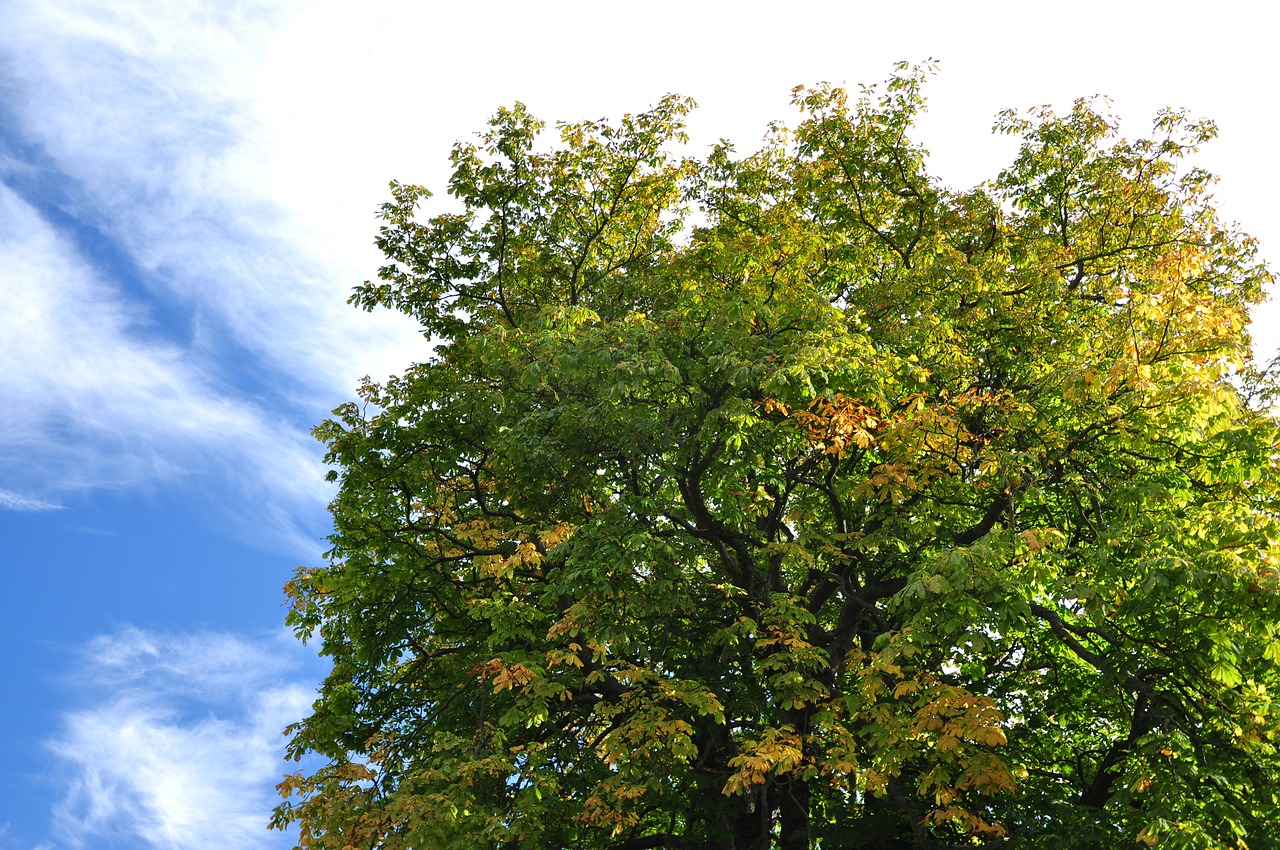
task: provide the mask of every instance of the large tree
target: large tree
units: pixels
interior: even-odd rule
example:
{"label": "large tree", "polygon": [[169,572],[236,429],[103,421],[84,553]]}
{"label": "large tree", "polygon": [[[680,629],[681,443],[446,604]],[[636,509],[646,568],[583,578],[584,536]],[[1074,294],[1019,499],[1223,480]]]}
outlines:
{"label": "large tree", "polygon": [[413,315],[436,346],[427,360],[361,394],[318,428],[338,483],[330,563],[300,571],[288,587],[291,624],[333,661],[311,716],[292,728],[291,753],[311,768],[284,780],[276,825],[300,824],[300,846],[331,848],[784,848],[1079,848],[1280,846],[1280,593],[1275,380],[1252,365],[1246,313],[1270,279],[1251,240],[1214,215],[1209,176],[1185,159],[1215,131],[1174,111],[1160,113],[1151,138],[1127,142],[1092,104],[1000,116],[998,129],[1023,138],[1016,160],[989,184],[954,192],[926,175],[924,151],[908,135],[921,106],[921,71],[904,67],[883,87],[797,89],[802,119],[747,156],[722,143],[703,158],[681,158],[686,100],[669,97],[644,114],[560,126],[558,145],[539,141],[543,125],[520,106],[499,112],[478,142],[452,152],[454,211],[422,218],[423,187],[394,184],[378,242],[389,261],[351,300]]}

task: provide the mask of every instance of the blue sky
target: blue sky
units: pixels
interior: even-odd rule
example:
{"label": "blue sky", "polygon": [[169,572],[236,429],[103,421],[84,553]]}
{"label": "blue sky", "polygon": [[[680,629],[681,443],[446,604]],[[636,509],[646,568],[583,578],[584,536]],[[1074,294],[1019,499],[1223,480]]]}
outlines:
{"label": "blue sky", "polygon": [[[1276,168],[1271,21],[1237,3],[1077,3],[1031,13],[1023,3],[918,3],[896,13],[885,4],[795,2],[787,6],[658,1],[611,13],[602,3],[346,3],[297,0],[0,0],[0,506],[0,849],[290,847],[290,838],[264,830],[281,773],[282,727],[305,713],[323,664],[284,630],[280,588],[295,566],[319,561],[328,525],[321,451],[307,433],[369,373],[379,379],[428,354],[428,344],[407,321],[346,306],[349,288],[377,270],[374,213],[392,179],[443,187],[450,143],[480,129],[495,107],[520,99],[548,120],[620,115],[678,90],[703,104],[690,125],[696,149],[724,136],[750,148],[771,118],[789,119],[788,91],[799,82],[875,82],[899,59],[942,61],[920,134],[944,183],[965,187],[993,175],[1011,157],[1013,142],[988,134],[995,111],[1107,92],[1128,133],[1142,133],[1158,106],[1178,105],[1219,120],[1223,135],[1199,160],[1222,177],[1217,193],[1222,212],[1261,239],[1264,256],[1280,260],[1280,168]],[[1280,339],[1280,311],[1263,309],[1253,329],[1260,350],[1273,353]]]}

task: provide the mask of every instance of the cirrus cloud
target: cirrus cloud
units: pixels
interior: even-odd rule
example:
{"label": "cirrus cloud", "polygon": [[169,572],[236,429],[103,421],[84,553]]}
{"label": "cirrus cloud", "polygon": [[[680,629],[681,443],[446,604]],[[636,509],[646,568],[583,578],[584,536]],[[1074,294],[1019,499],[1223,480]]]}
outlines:
{"label": "cirrus cloud", "polygon": [[289,837],[267,831],[266,824],[275,799],[274,785],[285,771],[282,729],[306,713],[314,692],[314,679],[308,678],[304,652],[288,636],[256,638],[224,633],[164,634],[129,628],[92,640],[85,652],[76,683],[90,696],[87,704],[64,714],[60,731],[50,745],[58,764],[52,774],[62,780],[63,794],[53,813],[53,833],[57,842],[68,847],[150,846],[167,850],[263,849],[290,846]]}

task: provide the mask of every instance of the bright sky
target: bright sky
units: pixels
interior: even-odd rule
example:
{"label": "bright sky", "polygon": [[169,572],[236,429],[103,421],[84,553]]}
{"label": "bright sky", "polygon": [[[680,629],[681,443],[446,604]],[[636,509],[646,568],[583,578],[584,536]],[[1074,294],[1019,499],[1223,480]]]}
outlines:
{"label": "bright sky", "polygon": [[[750,149],[772,119],[790,120],[789,91],[796,83],[881,81],[897,59],[941,61],[919,137],[932,152],[931,171],[956,188],[990,178],[1011,158],[1014,142],[988,133],[996,111],[1108,93],[1129,134],[1144,133],[1160,105],[1182,106],[1218,121],[1222,135],[1198,161],[1220,175],[1219,209],[1261,240],[1263,255],[1280,262],[1280,173],[1275,156],[1273,20],[1239,2],[802,2],[775,4],[681,2],[306,2],[302,0],[0,0],[0,516],[0,850],[84,848],[285,848],[292,840],[264,829],[281,773],[282,726],[304,714],[322,665],[284,631],[280,587],[296,565],[318,563],[328,522],[320,450],[307,433],[369,373],[379,378],[426,354],[426,342],[405,322],[348,308],[345,295],[377,269],[374,213],[391,178],[443,188],[450,144],[479,130],[496,107],[520,99],[550,122],[640,111],[673,90],[702,104],[691,125],[695,151],[724,136]],[[1253,330],[1261,351],[1280,344],[1280,310],[1261,310]]]}

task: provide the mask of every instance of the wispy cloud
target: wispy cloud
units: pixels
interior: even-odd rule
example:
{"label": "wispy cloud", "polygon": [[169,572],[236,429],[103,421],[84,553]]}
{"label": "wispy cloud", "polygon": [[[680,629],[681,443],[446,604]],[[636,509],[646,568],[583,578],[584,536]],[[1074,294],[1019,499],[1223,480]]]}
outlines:
{"label": "wispy cloud", "polygon": [[219,493],[230,483],[238,509],[243,533],[314,554],[328,493],[309,427],[351,394],[360,375],[392,373],[426,352],[425,343],[406,320],[388,315],[371,319],[344,304],[350,285],[371,270],[372,203],[360,213],[367,228],[338,241],[287,198],[275,196],[258,98],[262,62],[281,23],[303,4],[251,0],[214,4],[143,0],[122,6],[77,0],[10,0],[0,48],[0,298],[0,362],[18,364],[0,373],[0,386],[14,415],[0,418],[0,482],[19,499],[56,502],[75,489],[185,481]]}
{"label": "wispy cloud", "polygon": [[[398,369],[424,346],[408,323],[388,316],[370,321],[344,304],[351,286],[373,269],[371,204],[357,212],[364,226],[338,237],[315,218],[316,197],[294,198],[273,176],[279,166],[270,113],[261,108],[265,90],[279,88],[263,73],[283,25],[303,6],[295,2],[179,3],[145,0],[122,7],[92,2],[16,2],[19,37],[10,39],[7,65],[19,96],[8,99],[21,135],[48,166],[75,185],[72,214],[114,240],[141,272],[145,287],[197,310],[208,333],[194,342],[216,350],[219,336],[227,336],[278,378],[276,393],[304,404],[349,394],[362,369]],[[306,177],[313,190],[342,179],[331,161]],[[327,148],[332,138],[299,139],[295,159],[308,147]],[[340,191],[330,190],[328,205],[349,208]]]}
{"label": "wispy cloud", "polygon": [[0,490],[0,510],[39,512],[54,510],[61,510],[64,506],[40,499],[28,497],[5,490]]}
{"label": "wispy cloud", "polygon": [[291,843],[283,836],[266,831],[266,823],[276,798],[273,787],[284,771],[282,728],[305,714],[314,690],[302,669],[303,651],[285,638],[254,639],[221,633],[174,635],[127,629],[91,642],[78,684],[93,696],[88,706],[65,714],[62,731],[52,743],[66,784],[64,796],[55,809],[53,828],[57,841],[70,847],[143,845],[176,850],[281,848]]}
{"label": "wispy cloud", "polygon": [[36,506],[63,493],[84,487],[136,485],[209,473],[260,496],[252,502],[258,524],[274,520],[276,537],[298,534],[289,517],[318,513],[326,498],[317,449],[302,428],[293,426],[255,400],[226,387],[197,356],[155,336],[147,310],[130,303],[79,254],[75,245],[14,192],[0,185],[0,293],[8,309],[0,312],[0,361],[18,366],[0,371],[0,390],[19,414],[0,418],[0,466],[11,485],[12,499],[0,498],[0,507]]}

